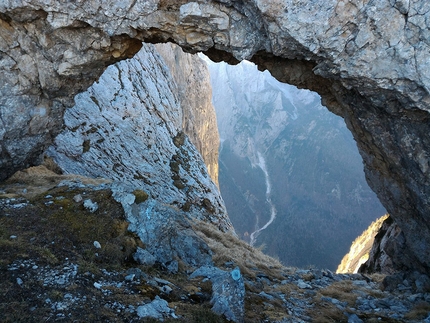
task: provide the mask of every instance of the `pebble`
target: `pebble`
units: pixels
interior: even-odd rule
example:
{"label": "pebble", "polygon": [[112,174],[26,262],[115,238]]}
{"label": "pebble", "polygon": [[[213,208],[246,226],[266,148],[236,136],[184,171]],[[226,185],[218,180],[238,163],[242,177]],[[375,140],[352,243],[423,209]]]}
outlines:
{"label": "pebble", "polygon": [[84,204],[83,202],[84,207],[90,211],[92,213],[93,213],[98,210],[98,206],[97,202],[94,202],[90,199],[84,200]]}
{"label": "pebble", "polygon": [[81,195],[79,194],[78,194],[74,196],[73,199],[76,203],[82,202],[83,199]]}
{"label": "pebble", "polygon": [[167,285],[165,285],[161,287],[160,290],[161,291],[166,294],[170,294],[171,293],[173,289],[169,286]]}
{"label": "pebble", "polygon": [[312,289],[312,286],[309,284],[304,282],[303,280],[299,279],[297,282],[297,286],[302,289]]}
{"label": "pebble", "polygon": [[93,244],[95,248],[100,249],[101,248],[101,244],[97,241],[93,241],[95,242]]}
{"label": "pebble", "polygon": [[[387,292],[381,291],[378,284],[371,281],[365,281],[361,275],[335,275],[331,278],[322,271],[304,270],[286,275],[284,280],[268,279],[264,276],[251,280],[246,279],[246,284],[257,290],[254,295],[259,297],[263,300],[267,308],[273,307],[274,301],[279,302],[290,317],[279,322],[285,323],[309,322],[313,320],[306,314],[311,312],[320,290],[338,281],[350,281],[357,296],[356,304],[348,304],[341,298],[331,295],[320,297],[321,301],[329,302],[338,308],[344,315],[343,322],[354,323],[364,323],[360,317],[369,316],[381,316],[381,322],[385,319],[406,322],[405,317],[416,305],[422,302],[430,302],[430,294],[413,290],[404,291],[404,287],[415,288],[415,281],[402,281],[393,292]],[[112,299],[112,287],[120,289],[122,293],[131,294],[135,293],[133,286],[144,280],[147,284],[156,288],[160,296],[172,294],[174,287],[173,283],[165,279],[154,277],[138,268],[131,268],[121,272],[110,271],[101,268],[102,277],[97,277],[97,283],[92,275],[78,274],[78,265],[66,260],[60,265],[54,267],[44,266],[34,260],[17,260],[6,267],[18,286],[25,287],[32,281],[41,281],[44,286],[64,289],[72,284],[79,284],[81,280],[87,281],[92,278],[94,288],[100,290],[100,297],[110,296],[108,302],[106,298],[101,306],[105,306],[114,312],[119,313],[138,316],[137,308],[142,316],[147,310],[151,311],[161,306],[162,310],[157,315],[161,318],[174,317],[174,312],[167,309],[164,302],[160,299],[149,307],[142,307],[138,304],[123,304],[118,300]],[[66,314],[61,319],[67,318],[67,314],[70,309],[96,300],[72,290],[65,289],[66,293],[62,296],[61,300],[49,298],[50,294],[40,295],[54,319],[58,314]],[[293,284],[300,288],[286,292],[284,287],[288,284]],[[219,273],[213,268],[204,272],[210,277]],[[430,323],[430,316],[420,321]],[[226,274],[233,280],[231,269]],[[189,300],[188,296],[184,296],[184,301]],[[425,277],[420,280],[426,282]]]}
{"label": "pebble", "polygon": [[348,323],[363,323],[363,322],[356,314],[352,314],[350,315],[349,315],[348,319]]}
{"label": "pebble", "polygon": [[269,300],[274,300],[274,297],[273,296],[268,294],[263,291],[258,294],[259,295]]}
{"label": "pebble", "polygon": [[124,279],[127,281],[133,281],[133,280],[136,275],[134,274],[131,274],[127,275]]}

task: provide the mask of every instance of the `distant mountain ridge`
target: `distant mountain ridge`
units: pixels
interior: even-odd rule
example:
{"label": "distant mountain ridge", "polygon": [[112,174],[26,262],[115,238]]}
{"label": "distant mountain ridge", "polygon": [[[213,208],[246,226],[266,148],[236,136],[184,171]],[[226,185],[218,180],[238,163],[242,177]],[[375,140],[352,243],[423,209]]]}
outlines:
{"label": "distant mountain ridge", "polygon": [[[340,118],[328,112],[321,104],[317,94],[278,82],[267,72],[259,72],[254,64],[245,61],[233,67],[224,63],[216,64],[208,61],[213,91],[213,98],[221,140],[220,159],[220,187],[229,215],[238,234],[249,243],[253,237],[256,246],[263,244],[267,253],[277,257],[287,265],[302,266],[313,265],[335,269],[348,250],[351,243],[371,222],[386,212],[375,195],[369,188],[365,180],[361,158],[351,135]],[[258,231],[270,221],[274,211],[277,216],[266,229]],[[265,165],[266,171],[261,166],[261,160]],[[271,193],[267,194],[269,184]]]}

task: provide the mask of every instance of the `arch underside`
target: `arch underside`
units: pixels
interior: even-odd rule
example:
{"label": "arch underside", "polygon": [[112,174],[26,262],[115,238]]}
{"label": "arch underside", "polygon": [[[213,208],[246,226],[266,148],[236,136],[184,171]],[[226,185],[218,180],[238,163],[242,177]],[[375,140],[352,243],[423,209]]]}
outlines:
{"label": "arch underside", "polygon": [[318,92],[329,110],[343,117],[355,139],[362,157],[368,183],[404,233],[407,245],[417,261],[413,266],[426,271],[430,268],[430,215],[429,151],[430,71],[427,66],[430,39],[426,4],[424,0],[405,6],[399,1],[392,5],[390,0],[376,4],[359,1],[302,1],[299,6],[293,1],[187,1],[120,1],[110,4],[100,1],[73,3],[61,3],[57,1],[33,1],[24,5],[21,0],[0,4],[0,68],[3,76],[0,81],[0,156],[1,180],[15,171],[37,163],[42,153],[61,129],[64,110],[73,105],[73,96],[89,87],[101,74],[108,65],[133,56],[140,48],[142,42],[175,42],[188,52],[203,52],[213,60],[235,63],[243,59],[250,59],[262,70],[267,69],[280,81]]}

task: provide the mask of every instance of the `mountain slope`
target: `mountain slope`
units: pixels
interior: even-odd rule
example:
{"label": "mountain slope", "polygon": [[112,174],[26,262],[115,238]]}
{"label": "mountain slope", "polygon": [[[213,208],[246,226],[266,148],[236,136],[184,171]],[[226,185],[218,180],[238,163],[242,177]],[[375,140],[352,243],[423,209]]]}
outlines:
{"label": "mountain slope", "polygon": [[[183,131],[183,110],[192,108],[184,104],[178,93],[178,87],[167,66],[153,45],[144,44],[142,50],[132,59],[120,62],[109,67],[101,77],[87,91],[75,96],[75,106],[67,110],[64,117],[65,128],[56,138],[48,153],[65,172],[94,177],[103,177],[122,182],[149,193],[150,197],[162,203],[173,205],[199,219],[205,219],[217,225],[223,230],[232,230],[231,225],[218,189],[210,177],[200,154]],[[190,86],[201,81],[198,77],[190,78],[186,86]],[[203,91],[198,93],[204,98],[211,95]],[[207,140],[207,145],[212,146],[211,141]],[[215,133],[215,143],[219,142]],[[209,110],[213,106],[204,106]],[[192,59],[187,63],[192,65]]]}
{"label": "mountain slope", "polygon": [[388,215],[384,215],[375,221],[371,223],[369,227],[358,237],[354,240],[352,244],[348,253],[344,257],[338,267],[336,271],[338,273],[357,273],[361,265],[366,262],[369,258],[369,254],[375,239],[376,234],[377,234],[381,227],[383,222],[388,218]]}
{"label": "mountain slope", "polygon": [[[249,242],[252,234],[257,245],[264,245],[269,254],[278,256],[285,264],[299,266],[313,265],[335,269],[348,250],[351,242],[375,219],[385,212],[375,195],[368,187],[364,177],[362,162],[354,141],[340,118],[328,112],[320,103],[320,99],[316,94],[277,82],[268,72],[260,73],[253,64],[245,62],[233,67],[225,64],[209,63],[216,111],[221,141],[220,160],[220,183],[221,191],[234,226],[240,236]],[[256,232],[272,219],[274,212],[276,217],[266,229]]]}

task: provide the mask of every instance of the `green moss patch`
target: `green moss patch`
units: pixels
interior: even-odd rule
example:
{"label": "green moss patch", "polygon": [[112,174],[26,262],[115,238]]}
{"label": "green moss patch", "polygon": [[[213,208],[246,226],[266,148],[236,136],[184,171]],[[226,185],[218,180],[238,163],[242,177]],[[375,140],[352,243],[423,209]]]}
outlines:
{"label": "green moss patch", "polygon": [[147,200],[149,196],[148,195],[145,191],[138,189],[137,189],[133,191],[133,193],[135,197],[135,203],[138,204],[139,204],[146,201]]}

